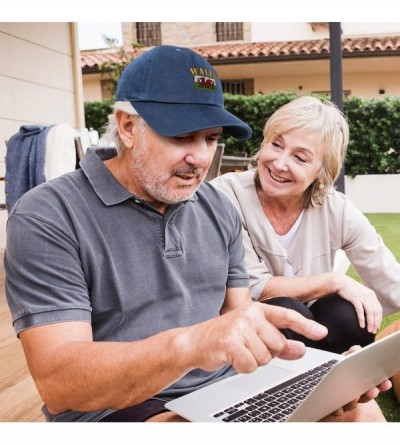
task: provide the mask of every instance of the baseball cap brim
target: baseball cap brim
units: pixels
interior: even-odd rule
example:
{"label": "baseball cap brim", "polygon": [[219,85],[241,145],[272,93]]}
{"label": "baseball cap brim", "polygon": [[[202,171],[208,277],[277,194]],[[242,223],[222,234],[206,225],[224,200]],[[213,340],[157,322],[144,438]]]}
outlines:
{"label": "baseball cap brim", "polygon": [[195,104],[150,102],[131,101],[132,105],[139,114],[150,127],[157,133],[163,136],[175,136],[205,129],[212,128],[223,127],[224,131],[239,140],[244,140],[249,139],[252,135],[252,130],[248,125],[232,114],[220,106],[208,104]]}

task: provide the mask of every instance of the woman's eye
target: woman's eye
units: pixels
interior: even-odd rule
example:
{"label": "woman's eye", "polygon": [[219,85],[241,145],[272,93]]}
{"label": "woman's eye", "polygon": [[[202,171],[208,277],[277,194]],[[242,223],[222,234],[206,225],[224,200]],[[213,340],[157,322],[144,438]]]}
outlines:
{"label": "woman's eye", "polygon": [[280,149],[281,148],[280,144],[276,142],[272,142],[272,145],[277,148]]}
{"label": "woman's eye", "polygon": [[295,155],[295,158],[299,160],[300,162],[305,163],[306,161],[307,160],[302,157],[298,155]]}

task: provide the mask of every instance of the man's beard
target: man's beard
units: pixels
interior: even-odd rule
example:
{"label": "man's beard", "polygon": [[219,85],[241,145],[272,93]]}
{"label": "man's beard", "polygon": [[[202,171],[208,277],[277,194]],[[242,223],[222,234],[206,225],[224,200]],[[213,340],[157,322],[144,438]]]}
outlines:
{"label": "man's beard", "polygon": [[[151,169],[151,165],[146,165],[146,159],[148,159],[149,149],[144,132],[141,128],[140,144],[133,148],[131,170],[141,187],[149,196],[162,203],[170,205],[183,201],[189,200],[197,190],[205,176],[206,172],[203,168],[195,168],[189,165],[162,175],[158,172]],[[175,175],[190,175],[194,175],[198,177],[198,182],[197,186],[192,185],[182,186],[175,190],[168,186],[168,180]],[[187,193],[182,193],[183,189],[187,189]]]}
{"label": "man's beard", "polygon": [[[164,175],[163,177],[149,173],[141,176],[141,186],[146,192],[149,195],[156,199],[156,200],[165,204],[173,204],[190,199],[199,187],[203,178],[203,169],[196,169],[190,166],[185,169],[180,169],[176,171],[172,171],[169,175]],[[192,185],[188,186],[181,186],[177,191],[168,186],[168,179],[177,174],[177,175],[182,175],[193,174],[199,177],[197,186]],[[182,191],[186,189],[186,193]]]}

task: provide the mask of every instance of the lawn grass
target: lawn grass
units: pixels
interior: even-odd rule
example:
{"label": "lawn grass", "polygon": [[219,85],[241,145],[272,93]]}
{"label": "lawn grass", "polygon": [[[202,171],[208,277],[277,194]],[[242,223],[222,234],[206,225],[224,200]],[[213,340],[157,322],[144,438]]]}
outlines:
{"label": "lawn grass", "polygon": [[[377,231],[382,237],[386,245],[391,251],[400,263],[400,214],[366,214],[369,221],[373,224]],[[377,400],[388,422],[400,422],[400,405],[395,396],[393,390],[388,391],[388,392],[380,394]],[[391,323],[396,320],[400,320],[400,312],[384,317],[381,328],[382,329]],[[357,280],[361,281],[357,274],[351,265],[347,273],[346,274]]]}

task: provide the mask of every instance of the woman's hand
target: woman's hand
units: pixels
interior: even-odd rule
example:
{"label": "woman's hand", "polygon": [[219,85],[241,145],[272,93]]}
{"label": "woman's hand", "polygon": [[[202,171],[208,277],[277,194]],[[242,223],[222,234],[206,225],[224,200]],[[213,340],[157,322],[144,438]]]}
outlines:
{"label": "woman's hand", "polygon": [[[344,412],[353,410],[357,407],[358,403],[367,403],[374,399],[378,396],[380,392],[384,392],[389,390],[392,386],[391,380],[385,380],[385,381],[373,388],[372,388],[358,398],[348,403],[331,414],[335,416],[341,416]],[[361,348],[359,346],[352,346],[349,350],[342,354],[347,355],[352,353]]]}
{"label": "woman's hand", "polygon": [[382,319],[382,308],[376,296],[375,292],[351,278],[345,275],[338,274],[334,274],[336,282],[336,292],[344,299],[352,303],[355,309],[359,322],[361,328],[367,327],[368,332],[375,334],[380,327]]}

